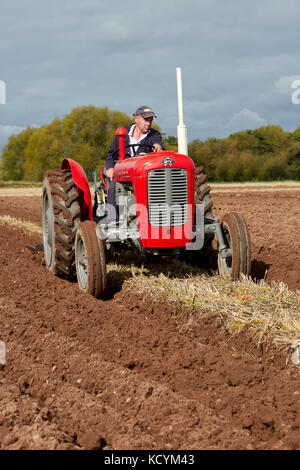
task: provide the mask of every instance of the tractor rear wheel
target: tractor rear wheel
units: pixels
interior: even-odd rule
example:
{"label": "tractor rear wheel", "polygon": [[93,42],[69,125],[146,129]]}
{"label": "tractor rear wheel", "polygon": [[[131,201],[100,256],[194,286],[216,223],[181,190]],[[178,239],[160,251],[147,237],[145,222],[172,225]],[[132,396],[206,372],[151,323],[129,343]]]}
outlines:
{"label": "tractor rear wheel", "polygon": [[75,244],[75,255],[77,278],[79,287],[81,290],[90,294],[96,298],[100,298],[104,293],[106,285],[106,264],[104,247],[102,239],[97,237],[96,232],[96,223],[89,220],[80,223],[76,233]]}
{"label": "tractor rear wheel", "polygon": [[202,167],[195,167],[195,204],[204,204],[204,217],[212,217],[212,211],[213,201],[211,200],[210,193],[211,187],[207,183],[207,176],[204,172]]}
{"label": "tractor rear wheel", "polygon": [[[204,172],[202,167],[195,167],[195,204],[203,204],[204,218],[213,217],[213,210],[212,212],[213,202],[210,195],[211,188],[207,182],[207,176]],[[211,265],[211,256],[213,252],[212,244],[214,236],[213,234],[204,234],[204,241],[202,249],[200,251],[193,254],[194,260],[197,263],[203,264],[209,266]]]}
{"label": "tractor rear wheel", "polygon": [[240,214],[230,213],[222,217],[220,221],[224,238],[224,241],[227,246],[227,251],[222,257],[222,253],[218,253],[218,266],[219,272],[222,276],[230,278],[234,280],[239,278],[241,274],[250,275],[251,267],[251,249],[250,238],[245,220]]}
{"label": "tractor rear wheel", "polygon": [[43,184],[42,227],[43,225],[43,241],[46,264],[47,268],[55,274],[70,278],[75,274],[75,257],[74,244],[76,231],[81,219],[80,215],[79,193],[73,180],[72,174],[70,170],[62,170],[58,169],[45,172]]}

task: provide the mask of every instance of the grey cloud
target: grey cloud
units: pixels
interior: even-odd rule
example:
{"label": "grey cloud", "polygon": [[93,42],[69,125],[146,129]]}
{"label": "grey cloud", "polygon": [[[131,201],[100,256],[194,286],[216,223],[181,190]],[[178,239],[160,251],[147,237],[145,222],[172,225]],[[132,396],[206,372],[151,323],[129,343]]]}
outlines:
{"label": "grey cloud", "polygon": [[149,3],[133,0],[126,2],[119,0],[101,3],[97,0],[73,1],[13,0],[1,7],[0,58],[0,79],[5,80],[7,87],[7,104],[0,107],[0,125],[24,128],[32,122],[43,124],[69,113],[73,107],[92,104],[122,111],[131,114],[137,106],[145,102],[152,106],[159,117],[158,122],[167,135],[176,135],[177,113],[176,66],[182,66],[185,123],[188,127],[188,139],[225,136],[246,126],[255,127],[262,123],[277,124],[290,129],[297,127],[300,106],[292,104],[287,77],[293,77],[300,73],[298,62],[298,24],[300,5],[294,0],[284,2],[275,0],[250,1],[192,0],[179,1],[153,0]]}
{"label": "grey cloud", "polygon": [[245,129],[249,129],[262,126],[268,123],[256,112],[250,110],[244,107],[243,109],[233,115],[228,122],[226,126],[230,131],[230,129],[234,132],[239,131]]}

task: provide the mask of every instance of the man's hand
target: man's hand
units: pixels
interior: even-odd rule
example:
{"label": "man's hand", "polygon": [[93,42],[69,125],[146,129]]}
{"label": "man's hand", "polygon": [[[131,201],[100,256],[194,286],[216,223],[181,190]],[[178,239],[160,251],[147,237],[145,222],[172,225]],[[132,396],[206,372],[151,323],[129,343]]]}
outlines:
{"label": "man's hand", "polygon": [[113,167],[106,170],[106,176],[111,180],[113,179],[114,173],[114,169]]}
{"label": "man's hand", "polygon": [[154,152],[157,152],[162,150],[161,145],[157,143],[155,144],[153,144]]}

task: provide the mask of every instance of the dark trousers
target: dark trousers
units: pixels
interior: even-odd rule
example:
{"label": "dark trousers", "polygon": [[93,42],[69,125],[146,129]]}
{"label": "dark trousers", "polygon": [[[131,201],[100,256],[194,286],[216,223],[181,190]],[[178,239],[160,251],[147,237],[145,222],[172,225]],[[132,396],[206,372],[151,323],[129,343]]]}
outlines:
{"label": "dark trousers", "polygon": [[118,220],[118,210],[116,205],[115,192],[115,182],[116,181],[112,180],[109,182],[107,198],[107,209],[108,213],[107,218],[107,222]]}

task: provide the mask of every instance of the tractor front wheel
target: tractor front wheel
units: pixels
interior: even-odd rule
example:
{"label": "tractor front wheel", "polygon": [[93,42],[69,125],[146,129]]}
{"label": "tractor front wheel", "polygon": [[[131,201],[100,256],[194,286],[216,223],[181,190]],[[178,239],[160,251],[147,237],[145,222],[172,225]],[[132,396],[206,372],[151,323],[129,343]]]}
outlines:
{"label": "tractor front wheel", "polygon": [[79,287],[81,290],[90,294],[96,298],[101,298],[105,290],[106,284],[106,264],[104,246],[101,238],[98,238],[96,234],[96,223],[88,220],[80,223],[76,233],[75,244],[75,257],[77,277]]}
{"label": "tractor front wheel", "polygon": [[218,253],[218,266],[219,272],[222,276],[230,278],[234,280],[239,278],[241,274],[250,275],[251,267],[251,251],[250,238],[245,220],[240,214],[230,213],[221,218],[220,222],[222,229],[226,249]]}

